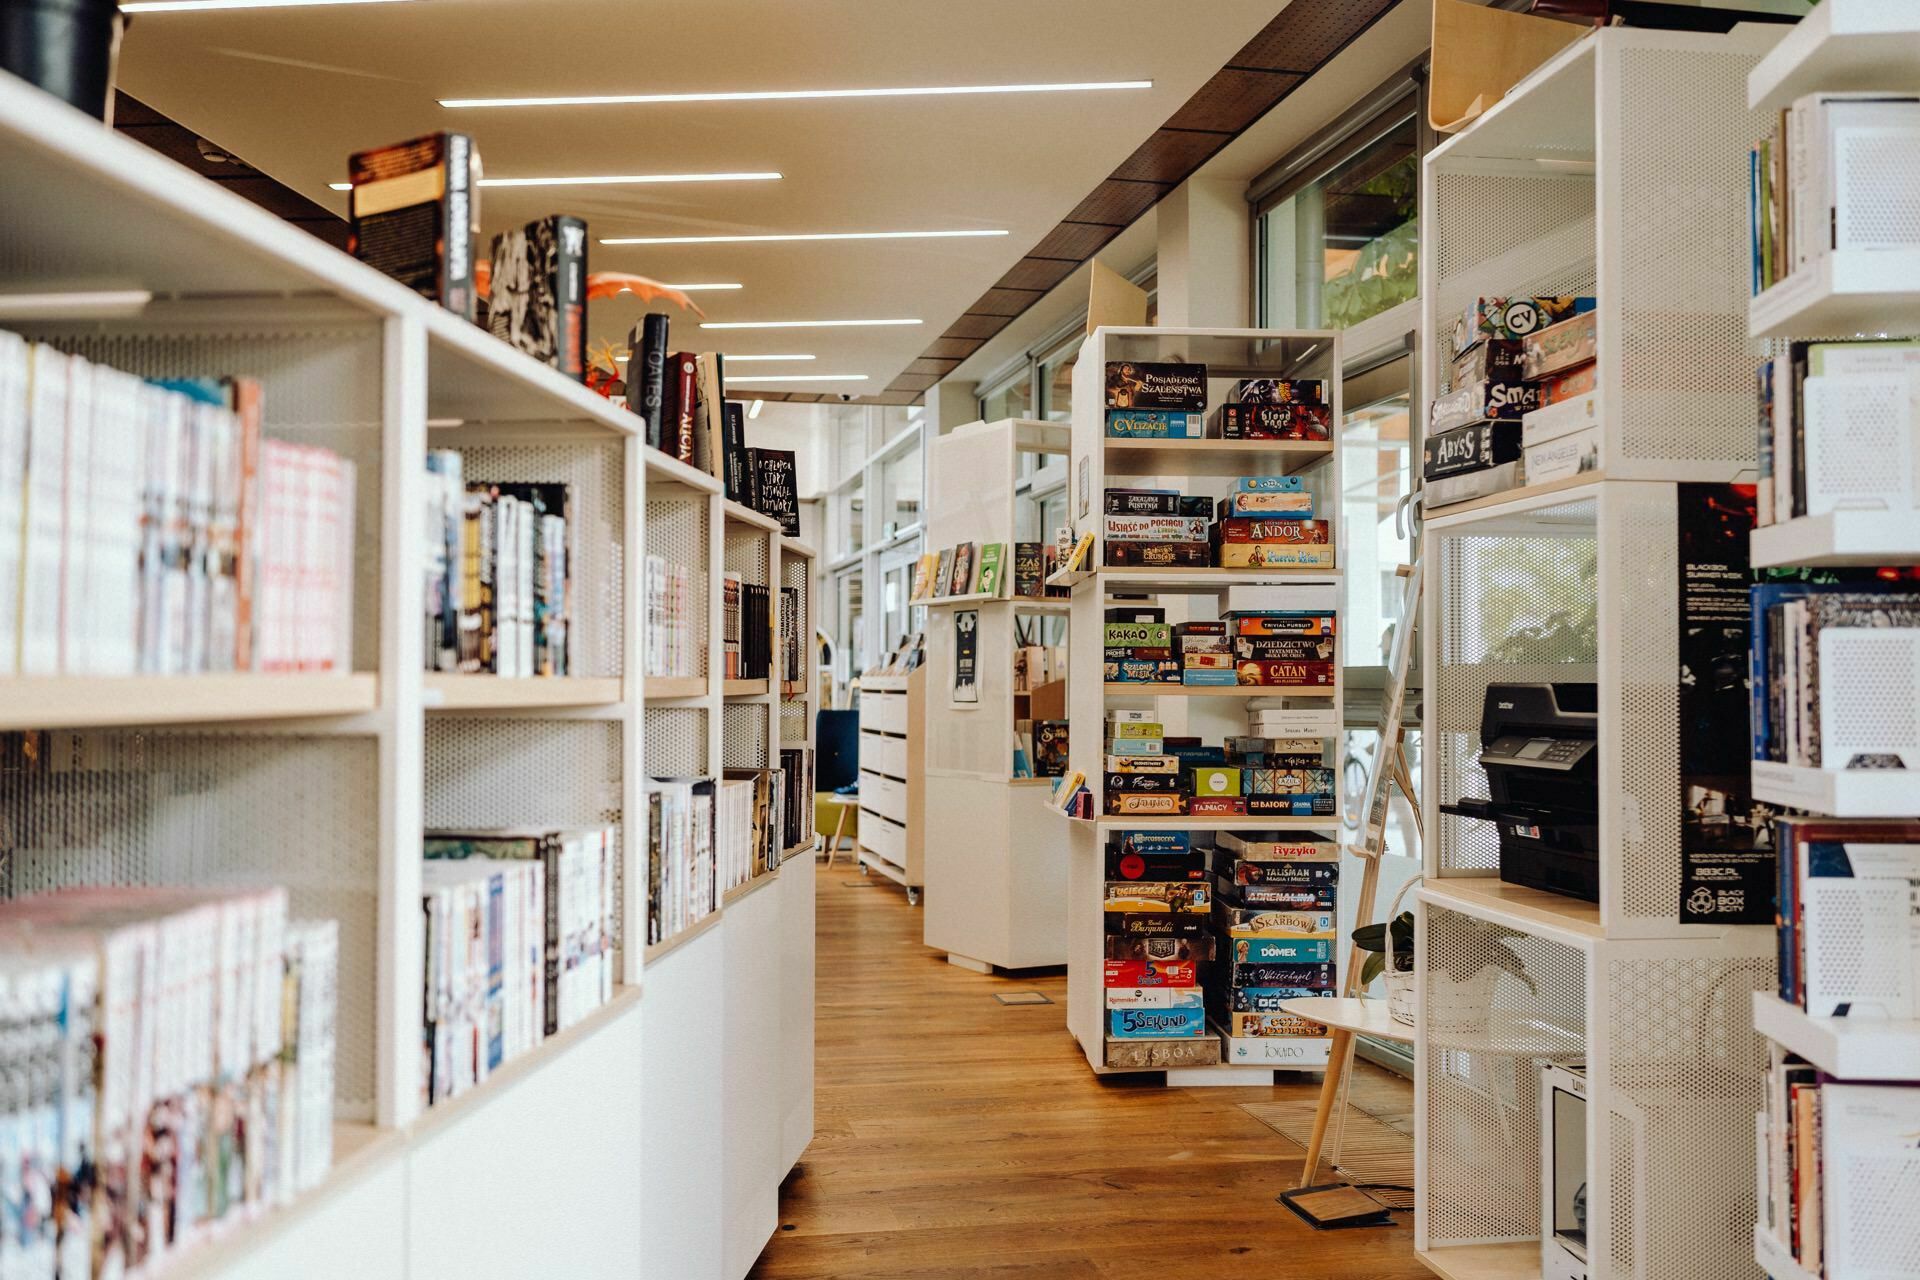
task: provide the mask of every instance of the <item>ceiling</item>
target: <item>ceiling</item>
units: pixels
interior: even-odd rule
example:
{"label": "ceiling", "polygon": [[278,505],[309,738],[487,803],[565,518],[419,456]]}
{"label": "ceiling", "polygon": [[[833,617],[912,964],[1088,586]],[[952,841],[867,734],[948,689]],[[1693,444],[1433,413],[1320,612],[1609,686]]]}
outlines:
{"label": "ceiling", "polygon": [[[344,212],[346,197],[327,188],[344,177],[349,153],[446,128],[474,134],[489,177],[780,170],[783,181],[484,190],[484,235],[557,211],[589,220],[593,270],[631,270],[670,282],[740,281],[743,289],[695,295],[713,321],[917,317],[924,324],[889,328],[700,331],[675,310],[675,345],[745,354],[808,353],[813,362],[736,365],[733,375],[864,373],[867,382],[752,384],[773,391],[878,393],[1051,231],[1285,6],[1284,0],[1209,0],[1203,10],[1151,0],[977,0],[938,7],[923,0],[808,0],[807,4],[720,0],[669,9],[610,0],[415,0],[405,3],[136,16],[125,41],[119,81],[129,93],[320,205]],[[451,110],[438,98],[1095,81],[1152,79],[1151,90],[841,100]],[[669,246],[599,246],[600,236],[738,234],[911,229],[1005,229],[1009,235],[967,239]],[[626,297],[593,306],[591,336],[620,344],[644,306]]]}

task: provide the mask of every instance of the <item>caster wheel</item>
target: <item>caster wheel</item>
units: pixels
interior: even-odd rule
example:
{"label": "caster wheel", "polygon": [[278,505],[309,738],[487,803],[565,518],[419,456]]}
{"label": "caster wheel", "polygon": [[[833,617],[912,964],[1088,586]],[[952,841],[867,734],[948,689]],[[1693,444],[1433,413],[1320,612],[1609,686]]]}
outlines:
{"label": "caster wheel", "polygon": [[866,863],[860,863],[860,873],[863,877],[870,875],[870,870]]}
{"label": "caster wheel", "polygon": [[906,894],[908,902],[910,906],[918,905],[919,901],[919,895],[918,891],[912,889],[908,889]]}

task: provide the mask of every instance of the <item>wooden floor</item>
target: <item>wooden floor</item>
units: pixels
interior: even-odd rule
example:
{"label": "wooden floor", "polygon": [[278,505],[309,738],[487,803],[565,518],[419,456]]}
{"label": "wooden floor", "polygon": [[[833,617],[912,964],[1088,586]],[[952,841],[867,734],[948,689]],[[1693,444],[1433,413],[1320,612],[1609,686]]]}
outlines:
{"label": "wooden floor", "polygon": [[[920,915],[893,885],[864,878],[844,864],[818,871],[818,991],[816,1136],[783,1195],[781,1226],[751,1275],[762,1280],[932,1280],[952,1277],[1054,1280],[1432,1280],[1411,1254],[1411,1222],[1388,1229],[1315,1232],[1273,1199],[1297,1180],[1301,1152],[1237,1105],[1315,1091],[1317,1075],[1282,1087],[1165,1089],[1152,1077],[1093,1077],[1064,1026],[1065,974],[985,977],[952,966],[920,944]],[[1053,998],[1049,1006],[1002,1006],[993,993],[1037,990]]]}

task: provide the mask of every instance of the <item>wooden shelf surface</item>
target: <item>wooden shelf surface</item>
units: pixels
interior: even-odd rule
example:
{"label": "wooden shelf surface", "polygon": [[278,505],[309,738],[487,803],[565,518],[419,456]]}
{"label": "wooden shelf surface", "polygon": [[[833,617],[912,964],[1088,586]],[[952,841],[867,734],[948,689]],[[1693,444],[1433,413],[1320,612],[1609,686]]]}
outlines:
{"label": "wooden shelf surface", "polygon": [[717,926],[723,914],[723,904],[719,904],[705,917],[668,938],[648,945],[643,951],[643,966],[654,962]]}
{"label": "wooden shelf surface", "polygon": [[709,682],[706,676],[649,676],[644,678],[643,688],[645,700],[655,700],[704,697],[709,693]]}
{"label": "wooden shelf surface", "polygon": [[1538,1240],[1512,1243],[1447,1246],[1414,1251],[1416,1258],[1444,1280],[1541,1280],[1541,1254]]}
{"label": "wooden shelf surface", "polygon": [[1526,932],[1554,936],[1582,945],[1604,939],[1598,904],[1518,885],[1493,877],[1451,877],[1426,879],[1417,890],[1431,904],[1482,918],[1500,921]]}
{"label": "wooden shelf surface", "polygon": [[1334,453],[1332,441],[1189,439],[1142,440],[1106,438],[1104,462],[1107,477],[1172,476],[1207,477],[1232,477],[1292,474],[1328,461]]}
{"label": "wooden shelf surface", "polygon": [[428,711],[574,707],[616,704],[623,698],[623,684],[619,677],[559,677],[509,678],[480,674],[428,673],[423,680],[423,702]]}
{"label": "wooden shelf surface", "polygon": [[1259,697],[1288,697],[1333,698],[1338,691],[1332,686],[1297,687],[1253,685],[1213,686],[1159,683],[1105,682],[1102,689],[1109,696],[1162,696],[1254,698]]}
{"label": "wooden shelf surface", "polygon": [[377,706],[377,680],[373,674],[298,674],[228,673],[168,676],[82,677],[0,677],[0,730],[206,724],[350,716],[371,712]]}
{"label": "wooden shelf surface", "polygon": [[724,519],[728,522],[751,527],[778,534],[782,527],[778,520],[730,499],[723,499],[722,507]]}
{"label": "wooden shelf surface", "polygon": [[724,697],[745,698],[764,696],[770,690],[770,680],[763,679],[728,679],[723,681],[722,692]]}

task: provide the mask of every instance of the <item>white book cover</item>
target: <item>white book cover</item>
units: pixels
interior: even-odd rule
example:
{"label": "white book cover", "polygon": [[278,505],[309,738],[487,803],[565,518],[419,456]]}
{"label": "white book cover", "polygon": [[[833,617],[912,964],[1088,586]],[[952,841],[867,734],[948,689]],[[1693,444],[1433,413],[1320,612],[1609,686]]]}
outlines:
{"label": "white book cover", "polygon": [[1920,1218],[1913,1213],[1915,1188],[1920,1187],[1920,1087],[1829,1083],[1822,1087],[1821,1171],[1824,1187],[1823,1239],[1824,1274],[1835,1280],[1920,1280]]}
{"label": "white book cover", "polygon": [[66,552],[61,597],[61,671],[73,675],[95,675],[93,634],[99,625],[100,612],[94,605],[96,585],[91,579],[97,555],[94,511],[95,469],[101,462],[95,448],[95,365],[75,355],[68,360],[67,453],[68,469],[65,530]]}
{"label": "white book cover", "polygon": [[25,489],[29,423],[30,348],[21,336],[0,329],[0,676],[16,674],[19,665],[21,572],[27,510]]}
{"label": "white book cover", "polygon": [[1805,957],[1806,1006],[1810,1015],[1904,1020],[1920,1017],[1920,844],[1809,841],[1800,846],[1801,925]]}
{"label": "white book cover", "polygon": [[56,675],[60,673],[62,601],[65,548],[68,357],[43,344],[32,348],[22,587],[20,592],[21,640],[19,670],[23,675]]}
{"label": "white book cover", "polygon": [[99,621],[92,637],[92,670],[99,675],[130,675],[139,668],[138,640],[143,518],[142,512],[147,420],[144,383],[131,375],[102,366],[94,367],[95,428],[90,522],[95,536],[94,558],[89,568],[88,607]]}

